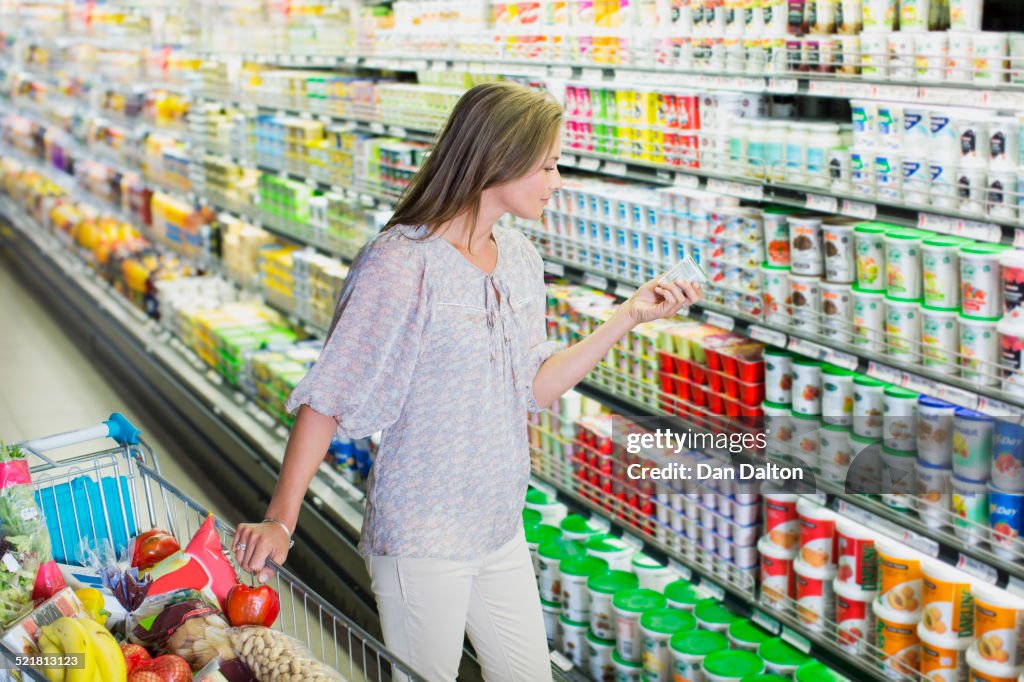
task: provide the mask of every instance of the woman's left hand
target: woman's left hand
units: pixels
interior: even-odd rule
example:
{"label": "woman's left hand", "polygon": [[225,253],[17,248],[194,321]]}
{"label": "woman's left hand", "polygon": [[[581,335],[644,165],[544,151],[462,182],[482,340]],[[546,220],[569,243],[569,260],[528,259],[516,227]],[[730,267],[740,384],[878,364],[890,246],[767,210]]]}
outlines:
{"label": "woman's left hand", "polygon": [[699,283],[692,283],[682,280],[670,281],[660,284],[657,279],[649,281],[639,288],[623,305],[634,323],[638,324],[661,318],[672,317],[682,308],[699,302],[704,295]]}

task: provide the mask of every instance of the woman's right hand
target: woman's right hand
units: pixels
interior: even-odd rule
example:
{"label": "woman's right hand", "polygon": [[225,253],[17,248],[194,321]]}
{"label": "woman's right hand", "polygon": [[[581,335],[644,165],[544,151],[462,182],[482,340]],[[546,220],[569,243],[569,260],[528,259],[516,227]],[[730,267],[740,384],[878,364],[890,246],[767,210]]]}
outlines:
{"label": "woman's right hand", "polygon": [[279,565],[283,564],[287,556],[291,540],[283,526],[270,520],[259,523],[244,523],[239,525],[236,531],[232,550],[241,568],[254,574],[258,573],[258,581],[263,584],[273,575],[273,571],[265,565],[268,559]]}

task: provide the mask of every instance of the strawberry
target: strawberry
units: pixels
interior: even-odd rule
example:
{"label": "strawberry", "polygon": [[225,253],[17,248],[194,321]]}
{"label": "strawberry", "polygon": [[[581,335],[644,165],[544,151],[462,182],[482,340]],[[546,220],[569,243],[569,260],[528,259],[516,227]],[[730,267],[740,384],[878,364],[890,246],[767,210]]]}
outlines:
{"label": "strawberry", "polygon": [[164,655],[137,665],[128,678],[128,682],[190,682],[192,678],[192,671],[190,666],[182,657],[174,655]]}

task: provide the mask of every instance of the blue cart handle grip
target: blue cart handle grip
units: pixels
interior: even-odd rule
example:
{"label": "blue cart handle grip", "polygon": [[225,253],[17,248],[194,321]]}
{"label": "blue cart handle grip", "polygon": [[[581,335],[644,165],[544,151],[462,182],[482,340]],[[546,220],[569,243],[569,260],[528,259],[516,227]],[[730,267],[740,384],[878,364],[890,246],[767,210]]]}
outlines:
{"label": "blue cart handle grip", "polygon": [[135,445],[139,443],[139,436],[141,432],[120,413],[113,413],[107,420],[98,425],[45,437],[25,442],[23,445],[36,452],[40,453],[90,441],[109,437],[121,445]]}

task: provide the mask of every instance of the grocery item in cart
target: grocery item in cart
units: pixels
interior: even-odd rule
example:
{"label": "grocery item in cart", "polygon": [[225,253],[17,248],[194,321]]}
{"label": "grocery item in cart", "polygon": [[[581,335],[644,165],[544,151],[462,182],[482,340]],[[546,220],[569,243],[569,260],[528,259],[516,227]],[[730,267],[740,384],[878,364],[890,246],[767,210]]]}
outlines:
{"label": "grocery item in cart", "polygon": [[249,626],[229,631],[231,643],[238,655],[249,667],[258,679],[277,679],[279,675],[286,675],[301,679],[317,679],[343,681],[343,677],[336,671],[317,660],[302,643],[282,632],[259,626]]}

